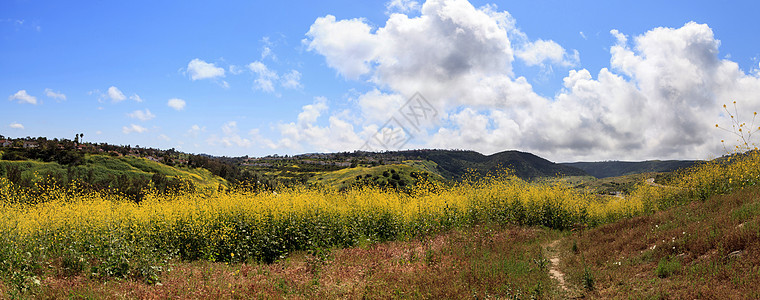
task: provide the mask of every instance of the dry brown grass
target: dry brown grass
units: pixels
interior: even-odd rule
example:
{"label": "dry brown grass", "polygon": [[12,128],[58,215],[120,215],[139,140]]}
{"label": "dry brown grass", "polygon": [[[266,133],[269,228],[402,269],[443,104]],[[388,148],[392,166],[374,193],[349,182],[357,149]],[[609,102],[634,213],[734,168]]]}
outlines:
{"label": "dry brown grass", "polygon": [[[584,260],[594,278],[596,290],[587,292],[589,296],[601,298],[638,298],[713,299],[760,298],[760,233],[760,188],[747,188],[729,195],[714,196],[703,202],[697,201],[651,215],[627,219],[573,235],[563,241],[563,248],[567,249],[562,261],[562,267],[570,275],[570,282],[579,285],[583,277]],[[573,240],[577,241],[579,253],[574,255],[570,250]]]}
{"label": "dry brown grass", "polygon": [[134,281],[99,281],[82,277],[54,277],[45,279],[34,295],[39,298],[156,299],[210,299],[290,298],[294,299],[333,298],[371,298],[378,299],[401,298],[419,298],[434,299],[498,297],[507,298],[563,298],[563,292],[548,275],[548,263],[541,245],[559,237],[560,233],[538,228],[477,226],[410,241],[396,241],[346,249],[335,249],[326,254],[297,253],[284,260],[271,264],[226,264],[201,261],[186,263],[175,263],[172,270],[164,275],[160,285],[149,285]]}

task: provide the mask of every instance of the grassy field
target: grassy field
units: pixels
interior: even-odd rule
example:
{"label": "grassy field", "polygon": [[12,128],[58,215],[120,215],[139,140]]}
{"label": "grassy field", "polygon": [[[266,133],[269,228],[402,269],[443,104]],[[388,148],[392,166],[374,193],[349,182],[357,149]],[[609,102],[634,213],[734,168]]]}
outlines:
{"label": "grassy field", "polygon": [[503,297],[520,299],[533,297],[542,298],[560,298],[567,293],[556,288],[547,273],[548,261],[541,245],[562,235],[557,231],[511,226],[474,226],[409,240],[379,243],[344,249],[334,249],[319,253],[298,252],[272,264],[227,264],[204,261],[178,262],[169,265],[170,271],[165,273],[159,286],[135,281],[113,281],[105,282],[89,279],[85,276],[47,277],[34,292],[39,298],[97,298],[112,299],[135,298],[225,299],[284,298],[310,299],[317,298],[367,298],[374,299],[409,298],[447,299]]}
{"label": "grassy field", "polygon": [[[752,295],[758,265],[752,253],[758,238],[756,185],[760,180],[760,155],[754,152],[696,166],[664,187],[641,183],[625,197],[598,197],[563,184],[527,182],[513,176],[488,177],[451,186],[422,180],[407,192],[371,187],[338,190],[326,188],[300,188],[259,193],[227,192],[164,194],[150,193],[138,204],[114,196],[52,188],[33,203],[15,201],[18,190],[8,181],[0,178],[0,278],[6,295],[14,297],[161,297],[200,298],[213,296],[245,298],[253,293],[265,297],[326,297],[413,298],[466,297],[562,298],[580,295],[604,297],[671,295],[700,296],[674,291],[681,287],[707,295]],[[562,288],[547,274],[556,269],[566,273],[567,286]],[[205,294],[194,294],[182,280],[199,284]],[[725,285],[725,290],[705,288],[715,282]],[[706,278],[702,285],[686,283]],[[556,266],[550,258],[561,258]]]}
{"label": "grassy field", "polygon": [[318,173],[310,179],[309,183],[313,185],[318,185],[341,190],[360,185],[365,185],[381,187],[401,187],[412,188],[422,179],[430,182],[441,183],[445,181],[442,176],[434,172],[436,166],[431,162],[419,162],[409,161],[405,164],[383,165],[372,167],[362,167],[348,168],[335,171]]}
{"label": "grassy field", "polygon": [[155,174],[159,174],[168,177],[180,178],[191,182],[199,188],[211,188],[216,189],[220,184],[227,187],[228,183],[223,179],[215,176],[205,169],[199,168],[172,167],[144,158],[130,156],[118,157],[103,155],[93,155],[87,154],[82,165],[72,166],[64,166],[54,162],[43,162],[30,160],[18,161],[10,161],[0,160],[0,175],[5,175],[8,166],[20,168],[22,179],[26,180],[35,181],[47,176],[62,178],[73,177],[85,179],[90,183],[95,184],[108,181],[120,176],[131,178],[139,177],[149,179]]}
{"label": "grassy field", "polygon": [[[712,196],[706,201],[696,201],[650,215],[626,219],[564,238],[559,247],[563,250],[561,268],[568,276],[575,289],[584,291],[587,295],[600,298],[677,299],[756,299],[760,297],[760,288],[757,284],[760,280],[760,189],[754,187],[723,195]],[[594,283],[591,289],[584,289],[584,281],[589,279]]]}

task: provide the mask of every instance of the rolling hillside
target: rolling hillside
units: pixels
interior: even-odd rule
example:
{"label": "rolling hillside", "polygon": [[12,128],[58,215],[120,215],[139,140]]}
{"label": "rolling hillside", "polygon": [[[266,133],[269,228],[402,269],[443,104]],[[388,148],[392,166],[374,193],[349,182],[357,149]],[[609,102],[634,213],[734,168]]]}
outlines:
{"label": "rolling hillside", "polygon": [[47,176],[72,179],[76,178],[84,180],[91,184],[105,184],[118,178],[139,178],[150,179],[155,173],[167,177],[188,180],[198,187],[211,188],[217,188],[220,184],[227,187],[227,181],[202,168],[177,168],[144,158],[128,156],[120,157],[115,157],[104,155],[86,155],[83,164],[75,166],[62,165],[56,162],[44,162],[33,160],[10,161],[0,160],[0,176],[8,176],[11,169],[19,170],[20,179],[35,181],[34,177],[41,178]]}
{"label": "rolling hillside", "polygon": [[430,165],[430,162],[418,162],[408,161],[403,164],[384,165],[373,167],[362,167],[348,168],[336,171],[319,173],[310,179],[309,183],[313,184],[317,184],[342,190],[354,186],[373,186],[399,188],[412,187],[421,179],[432,181],[440,181],[445,179],[442,176],[436,173],[428,171],[426,167]]}
{"label": "rolling hillside", "polygon": [[508,168],[514,171],[515,175],[523,179],[531,179],[561,175],[568,176],[580,176],[589,175],[584,171],[572,166],[568,166],[554,163],[530,153],[515,151],[505,151],[486,156],[474,151],[436,150],[413,150],[393,153],[407,159],[428,160],[436,163],[438,172],[448,179],[459,179],[470,170],[482,175],[498,172]]}

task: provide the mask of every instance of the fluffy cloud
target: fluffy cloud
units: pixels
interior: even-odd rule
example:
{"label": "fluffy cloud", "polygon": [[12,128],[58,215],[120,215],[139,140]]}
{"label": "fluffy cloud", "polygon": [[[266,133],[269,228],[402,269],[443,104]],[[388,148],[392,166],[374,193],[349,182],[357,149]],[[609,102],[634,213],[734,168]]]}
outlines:
{"label": "fluffy cloud", "polygon": [[327,16],[318,18],[308,31],[307,36],[312,40],[308,41],[308,49],[315,51],[325,56],[329,66],[335,69],[346,78],[355,79],[371,70],[370,65],[370,61],[375,57],[380,45],[377,40],[376,36],[371,33],[371,27],[365,23],[363,19],[356,19],[336,21],[335,16],[329,15]]}
{"label": "fluffy cloud", "polygon": [[319,151],[345,151],[349,149],[357,149],[364,143],[359,135],[355,133],[354,126],[350,123],[336,116],[329,116],[327,126],[319,126],[317,123],[319,117],[328,110],[327,100],[323,97],[316,97],[313,103],[302,107],[302,112],[298,114],[297,122],[279,124],[277,127],[282,137],[277,143],[270,142],[270,148],[277,149],[299,150],[308,149],[314,147]]}
{"label": "fluffy cloud", "polygon": [[155,115],[151,113],[148,109],[143,110],[145,111],[138,110],[134,111],[133,112],[128,114],[129,117],[141,120],[142,121],[147,121],[152,119],[155,118]]}
{"label": "fluffy cloud", "polygon": [[272,93],[276,90],[275,86],[277,82],[283,87],[289,89],[297,89],[302,87],[300,82],[301,74],[298,70],[291,70],[281,76],[272,70],[263,63],[259,61],[255,61],[248,65],[248,69],[256,75],[256,78],[254,82],[254,88],[266,92]]}
{"label": "fluffy cloud", "polygon": [[382,122],[386,121],[394,115],[398,110],[408,100],[401,95],[394,93],[384,93],[377,89],[374,89],[358,97],[358,101],[359,107],[365,120],[372,122]]}
{"label": "fluffy cloud", "polygon": [[420,5],[419,2],[411,0],[392,0],[386,3],[386,8],[388,12],[395,13],[395,12],[402,13],[407,13],[416,11],[420,9]]}
{"label": "fluffy cloud", "polygon": [[282,79],[282,86],[289,89],[297,89],[302,87],[301,83],[300,82],[301,77],[301,73],[296,70],[291,70],[290,72],[283,74]]}
{"label": "fluffy cloud", "polygon": [[322,97],[316,97],[313,104],[306,105],[302,107],[302,112],[298,116],[297,120],[299,125],[306,126],[316,122],[317,118],[324,112],[328,109],[326,102],[326,98]]}
{"label": "fluffy cloud", "polygon": [[168,100],[167,105],[172,108],[178,111],[185,109],[186,103],[184,100],[176,98],[173,98]]}
{"label": "fluffy cloud", "polygon": [[16,100],[20,103],[27,103],[36,105],[37,103],[37,98],[28,94],[26,90],[20,90],[13,95],[9,96],[9,100],[11,101]]}
{"label": "fluffy cloud", "polygon": [[275,72],[270,70],[266,65],[259,61],[248,64],[248,68],[258,76],[255,82],[254,88],[267,92],[274,92],[275,88],[274,83],[279,77]]}
{"label": "fluffy cloud", "polygon": [[720,112],[721,105],[737,99],[742,111],[760,111],[760,74],[742,72],[736,63],[718,57],[720,43],[707,25],[690,22],[679,28],[656,28],[631,39],[616,30],[610,32],[618,40],[611,48],[610,68],[603,68],[594,74],[586,69],[569,70],[562,89],[552,98],[539,96],[525,78],[513,74],[512,65],[516,57],[528,65],[571,66],[579,64],[577,51],[569,52],[555,42],[541,39],[532,41],[515,27],[515,20],[505,11],[497,11],[494,6],[475,8],[465,0],[429,0],[421,6],[420,16],[412,17],[399,13],[391,14],[384,27],[374,29],[362,19],[337,20],[330,15],[316,19],[307,34],[308,49],[324,56],[327,64],[347,79],[367,78],[376,88],[358,98],[358,108],[366,119],[359,135],[347,122],[340,132],[331,131],[334,117],[336,126],[344,119],[332,115],[329,127],[321,127],[309,122],[327,111],[313,109],[317,103],[304,107],[299,122],[280,126],[285,141],[297,147],[305,142],[317,148],[328,148],[319,141],[334,141],[339,136],[344,137],[346,149],[357,148],[366,129],[385,117],[382,113],[398,105],[406,95],[421,92],[442,114],[441,127],[419,136],[421,145],[431,147],[472,149],[488,153],[512,149],[530,151],[557,161],[580,160],[682,158],[706,158],[720,153],[720,132],[714,129],[715,122],[725,122]]}
{"label": "fluffy cloud", "polygon": [[[121,102],[127,99],[133,100],[137,102],[142,102],[143,100],[138,94],[134,94],[128,98],[120,89],[115,86],[110,86],[105,93],[102,92],[98,89],[93,90],[88,92],[88,95],[97,95],[99,103],[103,103],[108,100],[109,100],[113,103]],[[49,97],[53,97],[51,93],[47,93]]]}
{"label": "fluffy cloud", "polygon": [[579,53],[575,50],[572,55],[569,55],[563,47],[553,41],[539,40],[527,43],[520,50],[516,52],[516,56],[523,60],[528,66],[543,65],[547,62],[563,66],[576,66],[579,62]]}
{"label": "fluffy cloud", "polygon": [[13,122],[9,124],[9,127],[13,129],[24,129],[24,126],[22,124],[15,122]]}
{"label": "fluffy cloud", "polygon": [[67,100],[66,99],[66,95],[62,93],[53,91],[52,89],[46,88],[45,91],[46,96],[53,99],[63,101]]}
{"label": "fluffy cloud", "polygon": [[134,124],[129,125],[131,126],[124,126],[122,127],[122,131],[124,134],[137,133],[143,133],[147,131],[147,128]]}
{"label": "fluffy cloud", "polygon": [[520,43],[530,42],[515,26],[515,22],[509,13],[496,11],[492,6],[476,8],[464,0],[430,0],[421,5],[420,16],[412,17],[398,13],[390,15],[384,26],[373,31],[363,19],[338,20],[330,15],[316,19],[307,34],[307,48],[324,56],[329,66],[348,79],[356,79],[365,75],[378,86],[408,96],[420,92],[440,106],[467,104],[484,101],[491,102],[498,99],[473,99],[472,92],[476,90],[489,89],[485,82],[492,82],[498,78],[511,76],[515,52],[510,36],[516,36]]}
{"label": "fluffy cloud", "polygon": [[189,62],[187,67],[187,71],[190,77],[193,81],[201,79],[211,79],[225,76],[225,70],[222,68],[217,66],[212,63],[208,63],[202,60],[195,58]]}
{"label": "fluffy cloud", "polygon": [[108,88],[107,92],[107,96],[114,102],[120,102],[127,99],[127,98],[117,87],[113,86],[112,86]]}

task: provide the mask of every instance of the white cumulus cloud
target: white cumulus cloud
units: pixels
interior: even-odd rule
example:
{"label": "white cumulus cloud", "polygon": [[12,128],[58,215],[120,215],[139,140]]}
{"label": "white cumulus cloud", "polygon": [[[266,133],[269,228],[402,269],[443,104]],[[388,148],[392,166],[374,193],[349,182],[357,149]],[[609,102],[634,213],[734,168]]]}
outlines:
{"label": "white cumulus cloud", "polygon": [[124,126],[122,127],[122,131],[124,134],[137,133],[143,133],[147,131],[147,128],[134,124],[129,125],[131,126]]}
{"label": "white cumulus cloud", "polygon": [[211,79],[225,76],[225,71],[223,68],[219,67],[212,63],[208,63],[200,59],[196,58],[188,62],[187,69],[188,73],[190,77],[193,81],[201,79]]}
{"label": "white cumulus cloud", "polygon": [[279,77],[275,72],[269,69],[266,65],[259,61],[256,61],[249,64],[248,68],[257,75],[257,80],[256,78],[254,88],[267,92],[274,92],[275,88],[274,83]]}
{"label": "white cumulus cloud", "polygon": [[317,124],[318,118],[328,110],[327,100],[323,97],[316,97],[313,103],[302,107],[302,112],[298,114],[297,122],[279,124],[277,127],[281,135],[281,139],[276,142],[269,142],[270,148],[276,149],[299,150],[308,149],[314,147],[319,151],[345,151],[351,149],[357,149],[362,145],[363,141],[360,136],[356,133],[352,124],[337,116],[329,116],[327,126],[321,126]]}
{"label": "white cumulus cloud", "polygon": [[376,88],[358,97],[358,108],[366,119],[352,124],[337,115],[329,116],[329,127],[312,122],[324,116],[328,109],[319,109],[319,101],[303,107],[298,122],[279,125],[283,139],[278,142],[279,146],[327,148],[340,144],[344,150],[359,148],[368,128],[381,124],[387,115],[377,111],[390,110],[415,92],[421,92],[441,113],[440,128],[418,136],[420,145],[436,148],[463,148],[489,153],[511,149],[529,151],[557,161],[575,160],[701,158],[720,154],[721,132],[714,129],[714,124],[724,121],[720,105],[736,100],[742,111],[760,111],[760,73],[742,71],[735,62],[719,56],[719,42],[708,25],[691,22],[679,28],[660,27],[630,38],[617,30],[610,31],[617,41],[610,49],[610,67],[592,71],[584,69],[567,70],[563,88],[552,97],[538,95],[526,78],[514,73],[512,65],[516,57],[528,65],[578,66],[579,54],[549,40],[531,40],[517,29],[516,22],[507,11],[497,11],[495,6],[475,7],[465,0],[428,0],[421,6],[420,15],[412,17],[401,13],[391,14],[383,27],[374,29],[364,18],[337,20],[332,14],[319,18],[312,24],[304,42],[310,50],[324,56],[328,65],[347,79],[366,80]]}
{"label": "white cumulus cloud", "polygon": [[16,100],[20,103],[27,103],[36,105],[37,103],[37,98],[28,94],[26,90],[19,90],[13,95],[9,96],[9,100],[11,101]]}
{"label": "white cumulus cloud", "polygon": [[539,39],[538,41],[526,43],[520,50],[516,52],[516,56],[523,60],[528,66],[542,65],[548,62],[559,65],[566,66],[576,66],[579,62],[579,55],[577,51],[569,55],[565,49],[554,41],[548,41]]}
{"label": "white cumulus cloud", "polygon": [[24,129],[24,126],[22,124],[15,122],[13,122],[9,124],[9,127],[13,129]]}
{"label": "white cumulus cloud", "polygon": [[144,111],[140,110],[136,110],[131,113],[128,114],[129,117],[141,120],[142,121],[147,121],[152,119],[156,117],[155,115],[150,112],[150,110],[146,109]]}
{"label": "white cumulus cloud", "polygon": [[178,111],[182,110],[185,108],[186,104],[185,100],[184,100],[177,98],[173,98],[168,100],[167,105],[172,108]]}
{"label": "white cumulus cloud", "polygon": [[127,97],[123,94],[121,90],[114,86],[112,86],[108,88],[107,92],[107,96],[114,102],[120,102],[127,99]]}
{"label": "white cumulus cloud", "polygon": [[371,27],[361,19],[356,19],[336,21],[335,16],[329,15],[318,18],[306,34],[311,39],[304,42],[308,43],[308,49],[315,51],[325,56],[327,63],[345,77],[351,79],[355,79],[371,70],[370,65],[378,50],[379,43],[371,31]]}

